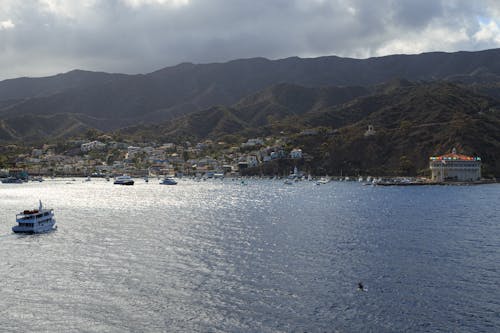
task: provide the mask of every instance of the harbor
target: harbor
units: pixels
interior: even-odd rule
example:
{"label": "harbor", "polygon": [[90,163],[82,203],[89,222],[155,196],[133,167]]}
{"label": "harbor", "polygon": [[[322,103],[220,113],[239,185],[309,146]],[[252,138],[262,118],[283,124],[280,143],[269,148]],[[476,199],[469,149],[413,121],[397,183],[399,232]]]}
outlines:
{"label": "harbor", "polygon": [[[96,331],[203,331],[211,328],[222,331],[328,331],[333,326],[342,331],[419,331],[421,323],[430,323],[435,330],[487,331],[498,323],[496,293],[487,292],[496,287],[498,261],[498,223],[493,217],[498,216],[499,183],[470,187],[456,186],[389,187],[365,186],[360,181],[332,181],[318,186],[307,180],[284,186],[283,179],[244,178],[245,184],[231,178],[198,180],[187,178],[177,179],[177,186],[165,186],[156,181],[136,178],[134,186],[119,186],[98,177],[88,182],[83,178],[49,178],[42,182],[0,185],[0,252],[4,261],[0,267],[1,329],[30,332],[51,331],[82,331],[91,328]],[[11,228],[19,211],[35,206],[41,197],[44,207],[54,208],[58,231],[37,235],[13,234]],[[480,309],[482,318],[467,315]],[[361,280],[366,292],[357,291]]]}

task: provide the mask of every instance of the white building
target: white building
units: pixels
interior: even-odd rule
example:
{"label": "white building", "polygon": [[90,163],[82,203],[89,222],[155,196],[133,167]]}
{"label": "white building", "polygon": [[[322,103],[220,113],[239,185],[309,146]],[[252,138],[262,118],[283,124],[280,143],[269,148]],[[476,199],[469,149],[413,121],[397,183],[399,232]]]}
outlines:
{"label": "white building", "polygon": [[366,137],[371,136],[376,134],[376,130],[375,132],[373,125],[368,125],[368,128],[366,132],[365,130],[364,136]]}
{"label": "white building", "polygon": [[300,149],[293,149],[290,154],[290,157],[293,159],[301,159],[303,157],[302,150]]}
{"label": "white building", "polygon": [[126,157],[127,159],[131,159],[135,157],[135,155],[140,153],[142,152],[142,148],[140,147],[132,146],[128,146],[127,149],[127,153]]}
{"label": "white building", "polygon": [[247,142],[246,142],[241,145],[243,148],[248,147],[253,147],[257,145],[262,145],[264,144],[264,140],[261,138],[250,138],[252,139],[248,139]]}
{"label": "white building", "polygon": [[454,181],[477,181],[481,179],[481,157],[474,157],[458,154],[457,153],[454,147],[451,153],[440,156],[430,157],[430,167],[433,181],[437,182]]}
{"label": "white building", "polygon": [[300,135],[305,136],[314,136],[318,135],[319,131],[316,129],[307,129],[303,130],[300,134]]}
{"label": "white building", "polygon": [[90,142],[81,144],[81,151],[84,152],[88,152],[94,150],[101,150],[105,148],[106,148],[106,144],[99,141],[94,141]]}
{"label": "white building", "polygon": [[36,158],[40,157],[41,155],[42,157],[43,151],[42,149],[41,149],[33,149],[31,155]]}
{"label": "white building", "polygon": [[259,163],[258,160],[257,156],[253,155],[248,155],[246,159],[246,161],[248,165],[248,167],[257,167]]}

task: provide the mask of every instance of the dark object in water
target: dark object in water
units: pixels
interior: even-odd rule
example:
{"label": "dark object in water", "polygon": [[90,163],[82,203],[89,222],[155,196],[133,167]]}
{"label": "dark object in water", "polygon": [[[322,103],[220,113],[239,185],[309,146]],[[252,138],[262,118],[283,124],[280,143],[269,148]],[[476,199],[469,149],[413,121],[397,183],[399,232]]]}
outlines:
{"label": "dark object in water", "polygon": [[363,291],[364,291],[364,286],[361,281],[360,283],[359,281],[358,286],[358,290]]}

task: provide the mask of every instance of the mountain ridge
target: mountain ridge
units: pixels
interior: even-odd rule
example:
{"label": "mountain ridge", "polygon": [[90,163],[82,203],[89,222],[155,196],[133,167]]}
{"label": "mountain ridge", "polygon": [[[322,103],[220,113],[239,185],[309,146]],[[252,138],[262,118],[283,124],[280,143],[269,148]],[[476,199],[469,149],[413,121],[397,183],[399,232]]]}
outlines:
{"label": "mountain ridge", "polygon": [[448,53],[442,52],[423,53],[418,55],[394,55],[365,59],[343,58],[335,56],[312,58],[293,57],[275,60],[260,58],[239,59],[223,63],[199,64],[185,63],[168,67],[146,74],[114,74],[76,70],[45,78],[23,78],[0,81],[0,119],[13,115],[75,113],[108,119],[100,124],[100,130],[112,130],[139,122],[154,122],[172,119],[178,116],[205,109],[215,105],[232,105],[247,96],[279,83],[295,84],[308,87],[334,86],[345,87],[359,86],[368,87],[397,78],[413,81],[428,80],[453,80],[473,86],[479,93],[488,93],[500,98],[500,64],[496,59],[500,58],[500,48],[485,51]]}
{"label": "mountain ridge", "polygon": [[[364,59],[343,58],[335,56],[302,59],[297,57],[274,60],[262,58],[239,59],[223,63],[201,64],[184,63],[145,74],[130,75],[87,72],[77,70],[47,78],[0,81],[0,142],[37,142],[79,136],[91,128],[139,140],[154,138],[159,140],[212,138],[238,142],[245,138],[290,133],[296,145],[305,147],[318,162],[314,167],[332,171],[343,167],[337,163],[349,163],[351,169],[367,170],[377,165],[394,173],[401,157],[413,163],[412,174],[424,167],[421,157],[453,144],[484,156],[486,168],[500,175],[499,136],[498,105],[500,98],[500,49],[471,52],[435,52],[416,55],[394,55]],[[297,134],[307,128],[319,129],[320,136],[302,137]],[[378,134],[367,140],[363,134],[369,124],[374,125]],[[412,141],[417,148],[411,153]]]}
{"label": "mountain ridge", "polygon": [[[377,174],[397,173],[402,158],[413,166],[407,171],[414,175],[427,167],[427,157],[451,149],[454,145],[462,151],[484,156],[485,170],[500,176],[500,102],[492,98],[477,94],[457,84],[446,82],[413,83],[405,81],[388,82],[385,87],[379,86],[344,102],[325,104],[320,108],[315,107],[325,87],[314,88],[280,84],[267,89],[230,106],[220,106],[189,114],[162,124],[137,126],[120,130],[118,135],[135,140],[169,141],[180,142],[187,140],[201,141],[206,139],[243,141],[247,138],[259,136],[291,136],[293,146],[301,147],[318,161],[312,166],[317,172],[339,173],[341,169]],[[283,97],[283,89],[289,89],[290,95],[310,94],[316,97],[298,112],[293,110],[296,106],[294,99],[285,100],[278,104],[275,100]],[[374,125],[376,136],[364,136],[368,125]],[[299,134],[308,128],[319,134],[308,136]],[[261,116],[261,112],[273,116],[266,118]]]}

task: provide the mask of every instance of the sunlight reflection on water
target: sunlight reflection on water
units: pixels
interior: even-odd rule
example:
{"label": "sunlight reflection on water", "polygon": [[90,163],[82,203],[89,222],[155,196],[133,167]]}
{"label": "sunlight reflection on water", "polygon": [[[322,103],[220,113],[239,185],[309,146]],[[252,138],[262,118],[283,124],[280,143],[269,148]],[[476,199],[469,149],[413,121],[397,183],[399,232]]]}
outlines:
{"label": "sunlight reflection on water", "polygon": [[[162,186],[152,180],[148,183],[138,180],[135,186],[115,186],[102,180],[86,182],[79,179],[69,185],[67,180],[51,180],[41,183],[0,185],[0,250],[2,261],[0,268],[0,327],[6,331],[104,331],[108,332],[167,331],[377,331],[487,331],[499,326],[500,297],[487,291],[496,289],[499,273],[500,252],[498,219],[499,185],[467,187],[374,188],[356,183],[331,183],[320,187],[306,181],[286,187],[281,181],[249,180],[247,185],[226,179],[198,183],[182,179],[177,186]],[[54,209],[59,229],[51,234],[29,236],[13,235],[10,230],[17,212],[37,205],[38,199]],[[358,293],[356,283],[363,280],[369,292]]]}

